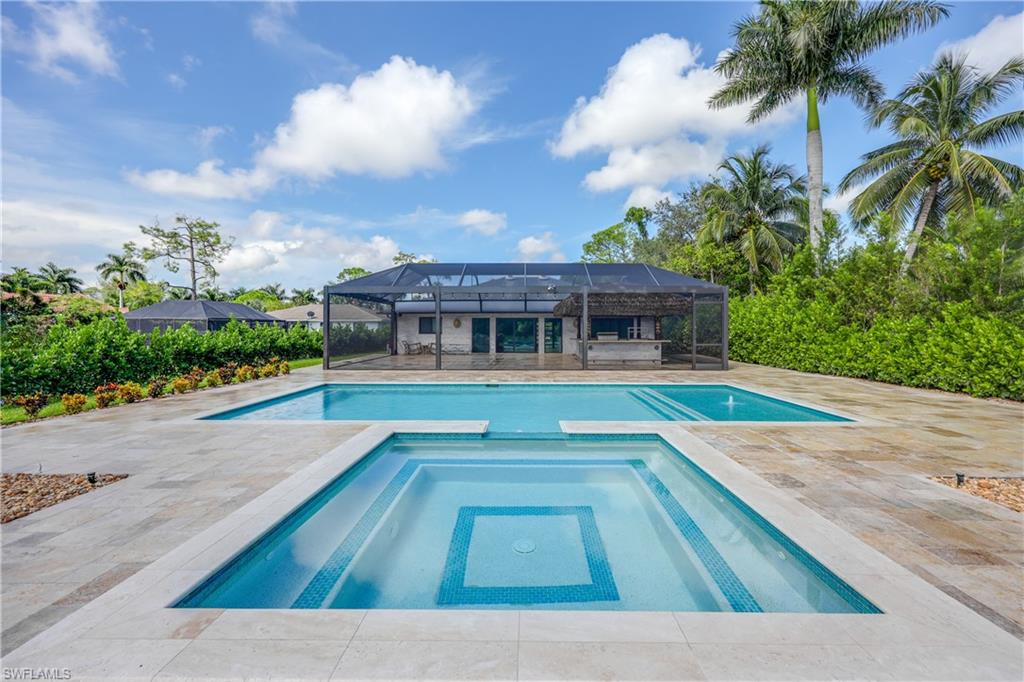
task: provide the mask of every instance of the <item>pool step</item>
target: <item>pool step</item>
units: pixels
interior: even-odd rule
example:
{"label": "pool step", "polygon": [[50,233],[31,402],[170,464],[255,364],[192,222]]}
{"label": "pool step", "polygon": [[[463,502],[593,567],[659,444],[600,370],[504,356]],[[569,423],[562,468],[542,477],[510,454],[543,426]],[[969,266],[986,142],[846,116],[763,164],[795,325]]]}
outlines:
{"label": "pool step", "polygon": [[630,395],[640,402],[646,407],[666,418],[670,421],[699,421],[701,417],[689,411],[681,405],[650,389],[642,388],[630,391]]}

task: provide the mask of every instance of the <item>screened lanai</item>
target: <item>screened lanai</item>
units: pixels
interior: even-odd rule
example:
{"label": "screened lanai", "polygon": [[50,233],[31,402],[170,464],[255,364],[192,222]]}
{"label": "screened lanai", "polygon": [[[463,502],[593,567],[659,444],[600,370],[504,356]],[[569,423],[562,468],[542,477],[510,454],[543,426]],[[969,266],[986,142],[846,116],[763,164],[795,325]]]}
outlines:
{"label": "screened lanai", "polygon": [[[661,368],[726,369],[728,365],[728,290],[724,286],[643,264],[527,263],[409,263],[324,288],[324,368],[381,369],[560,369]],[[385,314],[389,322],[374,333],[331,323],[329,305],[351,301]]]}

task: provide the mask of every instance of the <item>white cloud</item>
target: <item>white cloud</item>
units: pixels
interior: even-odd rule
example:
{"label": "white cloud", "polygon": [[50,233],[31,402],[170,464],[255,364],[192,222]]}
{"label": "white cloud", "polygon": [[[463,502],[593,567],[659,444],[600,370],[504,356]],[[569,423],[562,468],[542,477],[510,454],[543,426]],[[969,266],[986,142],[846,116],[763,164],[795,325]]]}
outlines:
{"label": "white cloud", "polygon": [[309,39],[304,36],[290,24],[290,18],[297,13],[296,2],[267,2],[251,16],[250,27],[253,36],[258,40],[279,50],[282,55],[291,60],[298,63],[305,69],[312,80],[320,81],[336,77],[341,73],[354,71],[353,65],[345,56]]}
{"label": "white cloud", "polygon": [[80,69],[93,74],[119,78],[119,69],[112,44],[101,27],[102,17],[99,5],[94,2],[75,2],[64,4],[34,2],[27,5],[34,12],[30,31],[22,31],[7,17],[3,17],[3,36],[5,48],[28,55],[31,68],[70,82],[78,82]]}
{"label": "white cloud", "polygon": [[984,72],[992,72],[1002,66],[1010,59],[1024,56],[1024,12],[1008,16],[998,15],[978,32],[973,35],[957,41],[944,43],[936,50],[935,57],[945,52],[953,52],[957,54],[966,54],[968,63],[977,67]]}
{"label": "white cloud", "polygon": [[144,173],[137,171],[129,171],[126,176],[130,182],[141,188],[155,193],[209,199],[238,198],[248,198],[269,188],[276,180],[276,176],[264,169],[258,168],[251,171],[242,169],[221,170],[222,161],[215,159],[201,162],[193,173],[182,173],[168,169],[157,170]]}
{"label": "white cloud", "polygon": [[186,87],[187,81],[180,74],[174,73],[169,73],[166,78],[169,84],[176,90],[181,91]]}
{"label": "white cloud", "polygon": [[232,131],[229,126],[207,126],[199,129],[195,136],[196,142],[204,154],[208,154],[211,150],[215,141],[219,138]]}
{"label": "white cloud", "polygon": [[624,204],[624,208],[636,207],[653,208],[660,200],[671,198],[672,193],[647,185],[641,185],[633,189]]}
{"label": "white cloud", "polygon": [[635,147],[614,148],[609,154],[607,164],[600,169],[587,174],[583,184],[589,189],[596,192],[605,192],[635,186],[660,187],[670,181],[700,175],[712,174],[720,161],[725,150],[724,141],[712,140],[702,144],[683,139],[673,138],[659,143]]}
{"label": "white cloud", "polygon": [[339,173],[397,179],[419,171],[440,169],[445,166],[444,150],[479,106],[478,98],[448,72],[418,64],[410,59],[395,56],[377,70],[357,76],[349,86],[331,83],[301,93],[294,98],[290,119],[277,127],[272,140],[257,153],[253,169],[222,170],[218,160],[206,160],[191,174],[167,169],[129,175],[130,181],[154,192],[212,198],[245,198],[266,190],[283,176],[295,176],[314,181],[327,179]]}
{"label": "white cloud", "polygon": [[457,220],[458,224],[465,227],[470,230],[485,236],[494,236],[506,228],[507,224],[507,214],[503,213],[497,213],[483,209],[472,209],[461,214]]}
{"label": "white cloud", "polygon": [[202,64],[201,60],[197,57],[193,55],[189,54],[185,54],[182,58],[182,65],[185,71],[191,71],[193,70]]}
{"label": "white cloud", "polygon": [[[592,191],[601,192],[633,188],[637,199],[654,197],[667,183],[713,172],[725,150],[729,136],[748,134],[755,128],[746,122],[749,106],[745,105],[712,111],[706,102],[724,83],[724,79],[699,61],[701,48],[684,39],[658,33],[627,48],[618,63],[610,69],[600,92],[589,99],[579,98],[550,148],[555,157],[569,158],[591,151],[608,152],[607,165],[586,175],[584,185]],[[785,107],[769,118],[766,125],[790,119],[796,109],[794,105]]]}
{"label": "white cloud", "polygon": [[841,216],[847,212],[853,199],[867,187],[867,183],[850,187],[847,191],[840,194],[831,194],[825,197],[823,204],[825,209],[834,211]]}
{"label": "white cloud", "polygon": [[277,212],[261,210],[256,210],[249,217],[249,228],[255,235],[261,238],[265,238],[270,237],[283,222],[283,215]]}
{"label": "white cloud", "polygon": [[554,232],[547,231],[539,235],[526,237],[519,240],[517,247],[517,253],[520,260],[527,262],[540,261],[544,260],[556,262],[565,262],[566,258],[555,238]]}

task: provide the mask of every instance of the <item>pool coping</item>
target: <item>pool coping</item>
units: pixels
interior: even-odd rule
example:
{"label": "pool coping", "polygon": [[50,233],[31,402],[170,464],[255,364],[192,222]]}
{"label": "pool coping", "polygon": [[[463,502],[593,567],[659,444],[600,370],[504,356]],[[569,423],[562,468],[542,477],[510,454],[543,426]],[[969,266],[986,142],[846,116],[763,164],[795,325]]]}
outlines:
{"label": "pool coping", "polygon": [[[713,426],[778,427],[853,426],[892,426],[892,422],[879,418],[868,418],[854,415],[844,411],[774,394],[755,387],[750,387],[727,381],[674,383],[668,382],[645,383],[604,381],[600,382],[503,382],[502,386],[634,386],[653,387],[726,386],[850,421],[749,421],[735,420],[671,421],[663,420],[614,422],[633,425],[644,430],[666,424],[684,424],[705,427]],[[337,385],[356,385],[395,386],[404,384],[375,381],[330,381],[320,380],[306,383],[256,399],[241,401],[237,403],[179,418],[174,421],[190,422],[198,420],[219,423],[230,423],[294,425],[324,422],[347,424],[399,424],[418,420],[354,419],[323,420],[309,419],[296,420],[288,419],[235,419],[213,420],[210,417],[268,402],[322,386]],[[412,385],[485,385],[496,383],[492,381],[422,381]],[[596,420],[576,423],[585,424],[604,424],[615,420]]]}
{"label": "pool coping", "polygon": [[[955,648],[960,659],[984,662],[996,657],[1019,654],[1020,642],[998,627],[712,447],[680,422],[660,422],[652,431],[685,456],[883,611],[879,614],[826,614],[618,611],[344,610],[306,610],[182,609],[169,606],[246,548],[249,544],[395,433],[483,433],[485,422],[403,422],[400,429],[387,422],[368,427],[32,639],[5,657],[5,666],[50,666],[55,661],[80,661],[84,670],[95,655],[95,648],[116,640],[158,642],[181,649],[204,636],[181,631],[187,619],[216,619],[243,611],[272,628],[285,620],[310,627],[393,618],[405,624],[404,639],[410,639],[479,642],[472,625],[482,619],[516,618],[517,628],[498,638],[502,641],[525,642],[522,622],[540,623],[547,639],[556,642],[608,641],[609,633],[636,631],[638,622],[664,623],[667,614],[686,643],[718,631],[720,637],[755,637],[758,645],[830,644],[855,645],[870,653],[877,649],[883,658],[894,644],[921,645],[922,665],[931,664],[923,649]],[[635,423],[566,423],[569,432],[599,434],[623,433]],[[110,659],[96,678],[138,677],[134,659]],[[663,638],[666,630],[659,625],[648,636]],[[271,646],[256,633],[249,641]],[[359,624],[352,634],[352,642],[360,639]],[[185,678],[190,674],[174,667],[172,671]],[[647,634],[632,633],[644,641]],[[202,669],[190,673],[202,677]]]}

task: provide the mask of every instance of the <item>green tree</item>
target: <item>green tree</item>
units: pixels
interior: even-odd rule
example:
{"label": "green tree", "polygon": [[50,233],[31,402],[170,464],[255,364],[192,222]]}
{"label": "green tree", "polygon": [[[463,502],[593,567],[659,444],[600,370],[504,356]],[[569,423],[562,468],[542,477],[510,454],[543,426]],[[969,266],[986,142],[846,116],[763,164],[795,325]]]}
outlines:
{"label": "green tree", "polygon": [[281,309],[286,305],[273,295],[261,289],[249,291],[233,299],[233,302],[247,305],[261,311],[266,312]]}
{"label": "green tree", "polygon": [[1014,58],[992,74],[981,75],[961,57],[946,54],[931,68],[918,74],[895,98],[882,102],[871,116],[872,127],[886,125],[898,141],[872,151],[862,157],[863,162],[844,177],[839,186],[840,192],[874,178],[850,204],[853,217],[863,221],[881,211],[888,211],[899,221],[915,220],[902,264],[904,274],[909,267],[926,226],[939,227],[949,211],[973,210],[976,198],[989,204],[1009,198],[1024,183],[1024,169],[1012,163],[982,154],[979,150],[989,146],[1019,141],[1024,131],[1024,111],[1016,110],[981,120],[1024,80],[1024,59]]}
{"label": "green tree", "polygon": [[279,283],[273,283],[262,286],[260,290],[269,294],[280,301],[286,299],[286,292],[283,286]]}
{"label": "green tree", "polygon": [[911,33],[931,27],[948,14],[946,6],[931,0],[884,0],[862,3],[856,0],[821,2],[817,0],[762,0],[759,13],[741,20],[734,28],[735,44],[716,65],[716,71],[727,78],[727,83],[709,100],[712,107],[721,108],[756,99],[749,116],[751,122],[764,118],[796,97],[805,97],[807,138],[806,147],[810,202],[809,209],[810,239],[816,253],[823,229],[823,154],[818,105],[838,96],[849,96],[860,106],[870,106],[882,96],[883,88],[871,70],[861,62],[868,54]]}
{"label": "green tree", "polygon": [[116,286],[118,293],[118,309],[124,308],[124,291],[132,283],[146,280],[145,265],[136,258],[136,249],[133,243],[129,242],[124,244],[122,254],[108,254],[106,260],[97,265],[97,271],[102,279]]}
{"label": "green tree", "polygon": [[142,249],[142,255],[145,260],[163,259],[165,269],[177,273],[182,264],[187,265],[189,276],[189,288],[192,300],[198,299],[199,284],[212,282],[218,275],[216,267],[229,253],[234,239],[221,237],[218,223],[178,214],[175,218],[174,226],[168,229],[160,227],[158,221],[151,226],[140,226],[141,231],[152,240],[151,246]]}
{"label": "green tree", "polygon": [[[201,298],[211,301],[226,301],[233,297],[228,294],[228,293],[216,286],[210,286],[203,289],[200,293]],[[239,294],[244,292],[242,290]]]}
{"label": "green tree", "polygon": [[290,303],[294,306],[314,304],[320,302],[316,292],[313,288],[307,288],[305,289],[292,289],[291,292]]}
{"label": "green tree", "polygon": [[763,266],[774,272],[781,268],[785,256],[792,252],[794,243],[802,240],[806,232],[795,222],[803,203],[804,181],[791,166],[770,162],[768,145],[761,145],[751,155],[739,154],[728,157],[718,166],[724,177],[705,186],[704,193],[710,207],[706,221],[698,235],[699,243],[733,244],[746,260],[750,275],[750,291],[754,290]]}
{"label": "green tree", "polygon": [[345,282],[372,274],[370,271],[358,266],[352,266],[354,267],[343,268],[338,274],[337,278],[339,282]]}
{"label": "green tree", "polygon": [[16,267],[10,273],[3,275],[0,279],[0,283],[4,291],[19,293],[33,293],[42,289],[43,285],[39,278],[24,267]]}
{"label": "green tree", "polygon": [[639,238],[635,224],[620,222],[597,232],[583,245],[581,261],[587,263],[625,263],[634,262],[636,245]]}
{"label": "green tree", "polygon": [[397,265],[416,263],[431,263],[438,262],[433,258],[424,258],[409,252],[399,251],[399,253],[392,258],[393,262]]}
{"label": "green tree", "polygon": [[81,292],[84,283],[76,274],[75,269],[58,267],[55,263],[49,262],[41,267],[36,277],[45,291],[56,294],[68,294]]}
{"label": "green tree", "polygon": [[167,291],[166,286],[162,283],[152,282],[143,280],[132,283],[123,291],[123,303],[131,310],[137,309],[163,301],[167,296]]}

